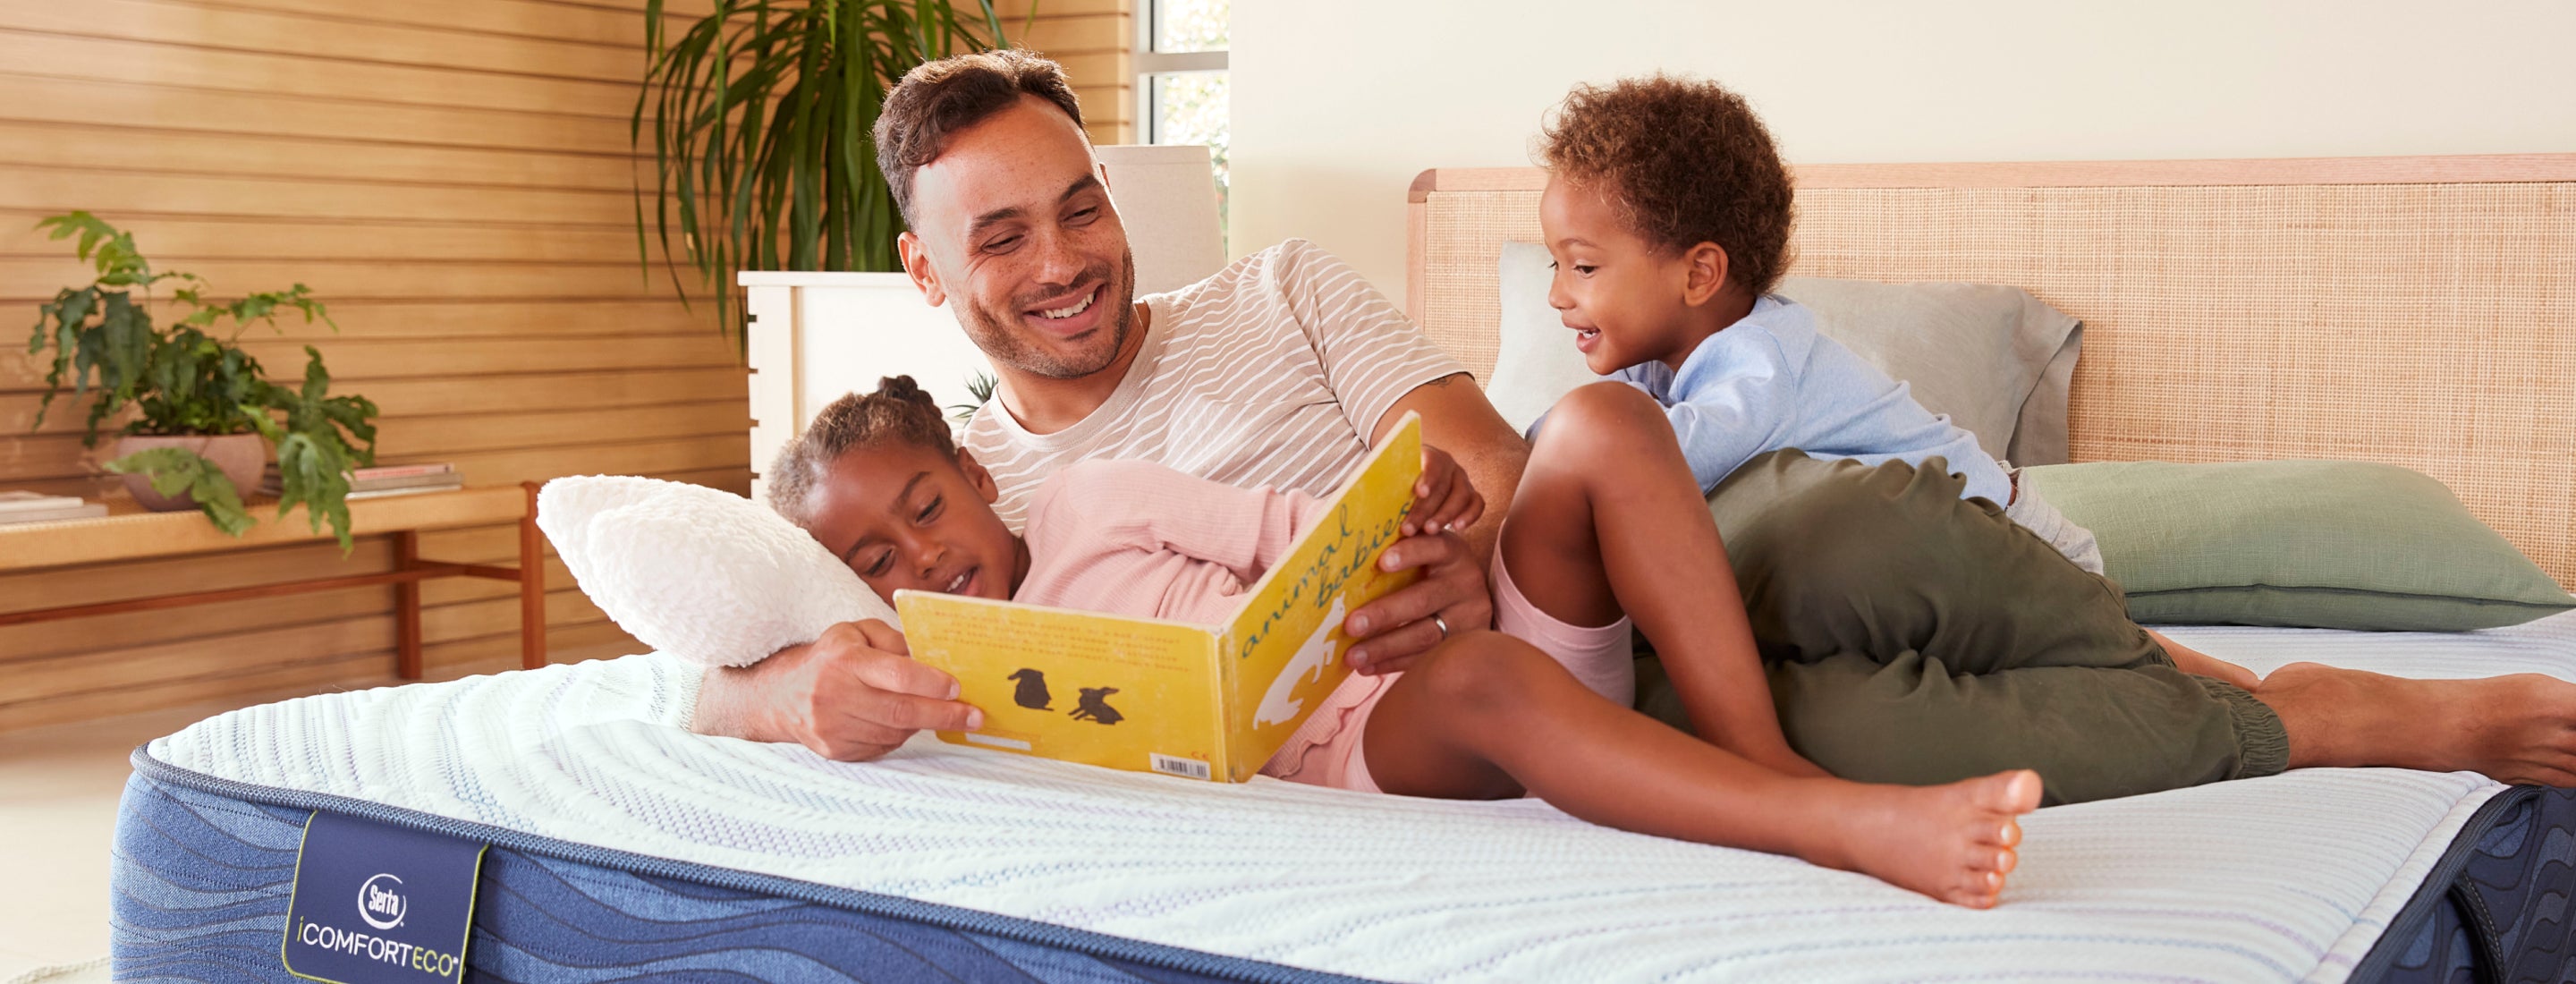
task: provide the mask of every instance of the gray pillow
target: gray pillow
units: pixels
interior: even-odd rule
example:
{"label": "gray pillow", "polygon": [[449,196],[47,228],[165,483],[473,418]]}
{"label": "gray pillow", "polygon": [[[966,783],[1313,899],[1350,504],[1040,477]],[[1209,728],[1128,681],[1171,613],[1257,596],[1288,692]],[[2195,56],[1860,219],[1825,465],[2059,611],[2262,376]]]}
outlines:
{"label": "gray pillow", "polygon": [[[1963,283],[1886,284],[1867,281],[1790,277],[1775,291],[1814,310],[1821,330],[1895,378],[1909,382],[1915,399],[1978,436],[1981,447],[1993,456],[2026,465],[2067,461],[2067,392],[2081,342],[2081,323],[2013,286]],[[1568,390],[1599,378],[1588,372],[1557,312],[1545,302],[1551,273],[1547,251],[1535,243],[1508,242],[1499,260],[1499,352],[1487,397],[1516,429],[1523,430]]]}

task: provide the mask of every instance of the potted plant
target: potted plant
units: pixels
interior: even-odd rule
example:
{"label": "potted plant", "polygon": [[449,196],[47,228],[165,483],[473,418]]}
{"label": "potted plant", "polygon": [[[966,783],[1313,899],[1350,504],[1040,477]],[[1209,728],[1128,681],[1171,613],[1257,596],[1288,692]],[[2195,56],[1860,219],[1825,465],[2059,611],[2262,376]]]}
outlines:
{"label": "potted plant", "polygon": [[[89,398],[84,444],[94,448],[111,418],[133,407],[136,416],[123,426],[107,470],[121,475],[139,503],[158,510],[197,508],[222,530],[237,536],[252,525],[241,492],[256,487],[272,448],[283,478],[278,516],[301,504],[316,531],[327,520],[345,551],[352,545],[345,500],[351,468],[373,464],[376,406],[361,396],[329,396],[330,378],[318,349],[305,345],[308,359],[300,386],[271,383],[257,360],[233,344],[254,321],[278,328],[276,315],[290,309],[338,328],[301,282],[284,291],[254,293],[227,303],[208,298],[205,280],[188,273],[154,270],[128,234],[81,210],[39,221],[55,241],[78,235],[77,254],[95,268],[96,278],[87,287],[62,289],[41,311],[28,351],[50,362],[37,426],[67,386],[75,399]],[[179,317],[167,328],[154,327],[152,288],[166,280],[184,284],[171,292]],[[220,338],[211,332],[229,320],[232,331]]]}
{"label": "potted plant", "polygon": [[[649,136],[655,168],[651,232],[668,258],[675,232],[699,283],[715,292],[720,330],[736,326],[731,279],[737,270],[899,270],[893,242],[903,226],[876,160],[871,134],[885,95],[909,70],[925,61],[1007,45],[993,0],[957,4],[891,0],[715,0],[714,9],[665,44],[663,0],[646,0],[647,64],[630,131],[639,149]],[[637,188],[639,246],[650,264],[643,188]],[[685,302],[689,288],[674,265],[669,274]],[[959,7],[972,8],[980,17],[961,16]]]}

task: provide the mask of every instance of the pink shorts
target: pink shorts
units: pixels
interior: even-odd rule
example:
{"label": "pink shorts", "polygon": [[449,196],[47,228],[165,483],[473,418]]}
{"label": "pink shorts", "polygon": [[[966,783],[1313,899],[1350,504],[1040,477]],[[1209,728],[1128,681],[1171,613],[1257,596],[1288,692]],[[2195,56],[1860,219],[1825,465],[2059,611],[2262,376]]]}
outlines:
{"label": "pink shorts", "polygon": [[1346,679],[1265,765],[1260,773],[1294,782],[1364,792],[1380,792],[1368,770],[1362,745],[1368,717],[1400,673],[1372,677],[1355,673]]}
{"label": "pink shorts", "polygon": [[1624,616],[1609,625],[1594,627],[1575,626],[1547,614],[1526,598],[1513,582],[1498,543],[1490,569],[1497,630],[1534,645],[1559,663],[1588,688],[1622,707],[1633,707],[1635,696],[1635,670],[1631,634],[1632,620]]}
{"label": "pink shorts", "polygon": [[[1524,597],[1511,579],[1498,546],[1490,568],[1497,629],[1545,651],[1588,688],[1623,707],[1634,705],[1635,683],[1630,618],[1599,627],[1574,626],[1550,616]],[[1295,782],[1363,792],[1380,792],[1367,767],[1364,744],[1367,721],[1380,700],[1401,673],[1370,677],[1355,674],[1338,687],[1261,770],[1263,774]]]}

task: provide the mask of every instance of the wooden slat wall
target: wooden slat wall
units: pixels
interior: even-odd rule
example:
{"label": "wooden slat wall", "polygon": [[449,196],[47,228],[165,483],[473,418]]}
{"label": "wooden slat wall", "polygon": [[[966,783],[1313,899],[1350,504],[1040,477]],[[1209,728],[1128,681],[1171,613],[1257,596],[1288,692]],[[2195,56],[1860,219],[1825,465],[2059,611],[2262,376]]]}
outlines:
{"label": "wooden slat wall", "polygon": [[[643,474],[748,491],[744,372],[702,308],[692,313],[638,273],[626,122],[642,61],[642,0],[445,0],[429,6],[334,0],[0,0],[0,308],[26,326],[38,301],[88,276],[64,248],[29,229],[40,216],[84,207],[130,229],[157,264],[210,277],[219,295],[305,282],[330,304],[343,331],[296,324],[246,334],[247,347],[278,375],[298,373],[305,343],[322,348],[340,391],[363,393],[382,406],[382,461],[453,461],[478,485],[588,473]],[[391,683],[391,588],[370,588],[180,610],[160,617],[99,618],[0,628],[0,730],[204,701]],[[379,538],[342,560],[335,546],[308,546],[0,577],[0,611],[389,568],[391,547]],[[1008,21],[1015,41],[1059,56],[1077,78],[1096,140],[1121,142],[1132,129],[1128,0],[1046,0],[1037,22]],[[0,337],[0,487],[98,495],[105,487],[65,405],[34,431],[39,374],[12,334]],[[433,680],[510,668],[517,662],[513,585],[450,580],[425,583],[426,671]],[[550,645],[558,661],[617,655],[642,648],[583,599],[558,560],[549,562]],[[512,562],[513,530],[497,527],[425,534],[424,556],[468,562]],[[708,7],[682,0],[670,4],[675,25]]]}

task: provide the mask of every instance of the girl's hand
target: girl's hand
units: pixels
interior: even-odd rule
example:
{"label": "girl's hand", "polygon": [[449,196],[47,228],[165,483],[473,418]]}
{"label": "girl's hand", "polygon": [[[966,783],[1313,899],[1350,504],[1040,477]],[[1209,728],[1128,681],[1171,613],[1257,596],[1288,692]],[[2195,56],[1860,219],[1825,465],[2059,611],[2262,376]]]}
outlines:
{"label": "girl's hand", "polygon": [[1416,499],[1402,526],[1403,536],[1435,534],[1470,527],[1481,517],[1484,503],[1462,467],[1447,453],[1427,445],[1422,448],[1422,473],[1415,485]]}

